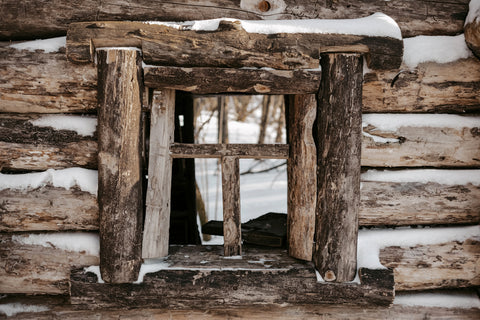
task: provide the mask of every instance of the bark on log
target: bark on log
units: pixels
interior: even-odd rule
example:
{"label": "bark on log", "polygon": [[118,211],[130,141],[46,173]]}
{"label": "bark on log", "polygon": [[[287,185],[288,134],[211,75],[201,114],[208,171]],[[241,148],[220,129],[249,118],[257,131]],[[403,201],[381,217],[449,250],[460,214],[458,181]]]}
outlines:
{"label": "bark on log", "polygon": [[276,69],[317,69],[320,52],[359,52],[367,54],[369,67],[373,69],[395,69],[401,65],[403,53],[403,41],[395,38],[372,36],[361,36],[341,34],[285,33],[272,34],[248,33],[241,26],[241,22],[221,21],[216,31],[196,31],[140,22],[87,22],[70,24],[67,39],[67,57],[74,62],[93,62],[95,48],[118,46],[132,46],[141,48],[145,62],[151,64],[185,67],[268,67]]}
{"label": "bark on log", "polygon": [[240,158],[252,158],[283,159],[287,159],[289,151],[288,149],[288,145],[284,144],[266,144],[262,145],[256,144],[188,144],[176,143],[170,146],[170,150],[172,157],[177,158],[220,158],[224,156],[232,156]]}
{"label": "bark on log", "polygon": [[317,195],[315,245],[313,259],[318,270],[325,281],[345,282],[354,280],[356,270],[357,237],[358,231],[358,215],[360,203],[360,163],[362,136],[361,122],[362,65],[362,57],[357,54],[324,54],[321,58],[322,76],[321,87],[318,98],[316,143],[317,147]]}
{"label": "bark on log", "polygon": [[320,81],[321,71],[301,70],[276,70],[254,69],[210,68],[200,68],[164,67],[160,66],[156,67],[144,67],[145,86],[156,88],[168,88],[191,92],[197,94],[226,93],[280,94],[290,94],[317,93]]}
{"label": "bark on log", "polygon": [[465,24],[464,29],[465,40],[468,46],[476,56],[480,59],[480,12],[477,8],[477,12],[469,12],[467,19],[469,21]]}
{"label": "bark on log", "polygon": [[287,164],[288,188],[288,198],[287,203],[288,207],[287,232],[288,250],[290,255],[296,258],[311,261],[313,252],[313,247],[315,227],[315,214],[317,199],[317,190],[316,186],[317,182],[316,171],[317,160],[315,143],[313,139],[312,131],[316,117],[317,101],[315,95],[296,95],[294,96],[289,96],[288,111],[288,141],[290,148]]}
{"label": "bark on log", "polygon": [[167,89],[162,91],[154,91],[151,112],[149,160],[148,177],[149,175],[146,202],[146,211],[143,238],[142,247],[142,258],[158,258],[168,255],[169,237],[170,215],[171,205],[170,201],[171,195],[172,171],[172,159],[169,153],[169,146],[174,140],[175,91]]}
{"label": "bark on log", "polygon": [[261,6],[262,2],[249,0],[245,1],[203,0],[199,1],[181,0],[175,2],[155,1],[139,1],[134,5],[117,0],[106,3],[99,0],[85,0],[73,2],[66,0],[58,0],[38,3],[32,0],[23,0],[20,5],[18,1],[6,0],[0,4],[0,11],[4,13],[0,26],[0,40],[27,39],[34,39],[65,35],[68,25],[75,21],[108,20],[133,20],[186,21],[224,17],[244,19],[334,19],[363,17],[375,12],[383,12],[393,18],[399,25],[405,38],[418,35],[454,35],[462,32],[464,21],[468,11],[468,0],[442,1],[419,0],[415,1],[401,0],[387,3],[364,0],[353,3],[348,0],[313,2],[309,1],[287,0],[283,1],[275,0],[268,1],[269,6]]}
{"label": "bark on log", "polygon": [[237,256],[242,254],[241,220],[240,193],[239,157],[225,156],[221,158],[222,178],[223,217],[224,225],[224,256]]}
{"label": "bark on log", "polygon": [[141,110],[142,106],[141,97],[141,60],[140,53],[134,50],[116,49],[98,50],[98,66],[99,114],[98,125],[99,147],[99,183],[98,196],[100,223],[100,267],[103,280],[109,283],[122,283],[136,281],[141,263],[141,249],[143,218],[143,212],[141,142]]}

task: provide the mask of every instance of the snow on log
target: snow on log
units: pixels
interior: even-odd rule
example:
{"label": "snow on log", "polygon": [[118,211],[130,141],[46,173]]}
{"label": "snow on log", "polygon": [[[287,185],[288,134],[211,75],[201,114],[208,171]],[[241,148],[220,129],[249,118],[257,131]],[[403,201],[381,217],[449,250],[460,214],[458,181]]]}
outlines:
{"label": "snow on log", "polygon": [[468,46],[477,57],[480,58],[480,1],[476,0],[471,0],[469,6],[469,11],[466,19],[464,28],[465,38],[466,43]]}
{"label": "snow on log", "polygon": [[448,34],[453,35],[462,32],[464,20],[468,10],[468,1],[439,1],[419,0],[415,1],[401,0],[387,2],[363,0],[353,2],[348,0],[332,1],[319,3],[293,0],[271,0],[267,1],[251,0],[234,1],[204,0],[195,1],[187,0],[179,0],[174,3],[164,2],[145,2],[136,6],[117,0],[101,3],[97,0],[84,0],[73,3],[68,0],[57,0],[53,2],[40,2],[32,0],[23,0],[21,7],[16,0],[5,0],[0,3],[0,11],[4,13],[0,25],[0,40],[27,39],[34,39],[65,35],[69,24],[74,21],[87,21],[95,18],[108,21],[137,20],[182,21],[228,17],[242,19],[345,19],[365,16],[375,12],[383,12],[393,18],[399,25],[404,37],[420,35]]}

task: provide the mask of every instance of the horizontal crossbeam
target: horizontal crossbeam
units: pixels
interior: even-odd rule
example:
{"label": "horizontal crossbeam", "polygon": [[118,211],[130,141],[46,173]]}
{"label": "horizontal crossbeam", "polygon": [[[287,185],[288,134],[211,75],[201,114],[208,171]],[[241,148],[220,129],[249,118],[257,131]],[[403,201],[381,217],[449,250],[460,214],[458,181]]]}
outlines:
{"label": "horizontal crossbeam", "polygon": [[243,159],[253,158],[260,159],[287,159],[289,155],[289,144],[189,144],[175,143],[170,146],[170,153],[173,158],[221,158],[227,156],[231,156]]}

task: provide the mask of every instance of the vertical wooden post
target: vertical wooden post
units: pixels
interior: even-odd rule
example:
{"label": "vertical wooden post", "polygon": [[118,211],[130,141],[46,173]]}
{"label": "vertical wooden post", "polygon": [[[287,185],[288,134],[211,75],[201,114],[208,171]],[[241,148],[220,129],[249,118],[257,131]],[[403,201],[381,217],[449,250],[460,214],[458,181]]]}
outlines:
{"label": "vertical wooden post", "polygon": [[153,92],[153,96],[151,110],[151,123],[150,127],[148,183],[146,202],[146,212],[143,238],[142,255],[143,258],[155,258],[168,256],[169,240],[170,212],[171,208],[170,200],[171,196],[172,161],[169,151],[170,145],[174,140],[175,90],[164,89],[166,90],[157,90]]}
{"label": "vertical wooden post", "polygon": [[98,100],[99,104],[98,121],[99,157],[98,155],[99,178],[98,199],[100,215],[100,268],[103,281],[111,283],[124,283],[136,281],[141,262],[141,243],[143,208],[142,190],[141,141],[141,86],[143,82],[141,78],[141,57],[139,51],[124,49],[106,49],[98,51]]}
{"label": "vertical wooden post", "polygon": [[360,158],[362,133],[361,124],[362,70],[362,56],[358,54],[331,53],[321,55],[322,76],[317,114],[317,154],[318,170],[317,174],[318,184],[314,261],[317,268],[324,280],[342,282],[350,281],[354,279],[356,272],[356,260],[358,225],[358,215],[360,199]]}
{"label": "vertical wooden post", "polygon": [[290,148],[287,168],[288,182],[288,214],[287,223],[288,227],[287,232],[289,255],[299,259],[310,261],[312,260],[315,225],[315,215],[317,191],[316,166],[316,148],[312,133],[313,125],[316,117],[317,101],[315,95],[292,95],[288,96],[289,101],[288,106],[288,141]]}
{"label": "vertical wooden post", "polygon": [[240,186],[239,163],[239,158],[232,156],[225,156],[221,158],[222,176],[223,211],[224,213],[224,256],[230,256],[241,255],[241,228],[240,205]]}

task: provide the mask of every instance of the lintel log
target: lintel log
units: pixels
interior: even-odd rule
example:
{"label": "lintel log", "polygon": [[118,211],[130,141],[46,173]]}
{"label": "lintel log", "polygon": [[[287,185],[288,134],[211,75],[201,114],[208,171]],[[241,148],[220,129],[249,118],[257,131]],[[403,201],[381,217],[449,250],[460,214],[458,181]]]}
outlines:
{"label": "lintel log", "polygon": [[240,187],[239,158],[232,156],[225,156],[221,158],[222,180],[223,215],[223,219],[224,223],[223,227],[224,231],[224,256],[237,256],[242,254],[241,220],[240,197]]}
{"label": "lintel log", "polygon": [[146,63],[169,66],[192,67],[268,67],[276,69],[317,69],[320,52],[359,52],[367,54],[369,67],[373,69],[395,69],[401,65],[403,53],[403,40],[391,37],[365,36],[341,34],[285,33],[270,34],[248,33],[242,27],[240,22],[222,21],[216,31],[190,31],[188,27],[178,28],[141,22],[83,22],[70,24],[67,36],[67,56],[69,60],[80,63],[93,62],[95,49],[103,47],[122,46],[131,46],[141,48]]}
{"label": "lintel log", "polygon": [[194,68],[151,66],[144,67],[144,80],[146,86],[154,88],[168,88],[191,92],[195,94],[232,93],[273,94],[293,94],[316,93],[320,82],[321,70],[290,70],[256,69],[211,68],[194,67]]}
{"label": "lintel log", "polygon": [[327,281],[345,282],[354,280],[356,272],[357,240],[358,228],[358,216],[360,204],[360,164],[362,133],[361,101],[363,76],[362,71],[362,56],[358,54],[321,54],[322,79],[318,99],[316,140],[317,150],[317,194],[315,244],[313,260],[322,277]]}
{"label": "lintel log", "polygon": [[287,225],[287,231],[288,251],[290,255],[296,258],[311,261],[313,252],[313,248],[315,227],[315,215],[317,199],[317,185],[316,170],[317,160],[315,143],[313,139],[312,131],[316,117],[317,101],[315,95],[288,95],[287,125],[288,131],[289,157],[287,161],[288,195],[287,204],[288,208]]}
{"label": "lintel log", "polygon": [[466,40],[467,45],[480,60],[480,7],[475,7],[474,0],[471,0],[470,10],[467,16],[466,21],[464,28],[465,42]]}
{"label": "lintel log", "polygon": [[141,141],[141,87],[142,83],[141,72],[141,57],[139,51],[124,49],[98,50],[98,91],[99,110],[98,114],[99,166],[98,171],[99,183],[98,196],[100,223],[100,268],[103,280],[109,283],[122,283],[136,281],[141,263],[141,248],[143,216]]}
{"label": "lintel log", "polygon": [[170,146],[170,151],[173,158],[220,158],[226,156],[232,156],[240,158],[253,158],[284,159],[288,159],[289,149],[287,144],[189,144],[175,143]]}

